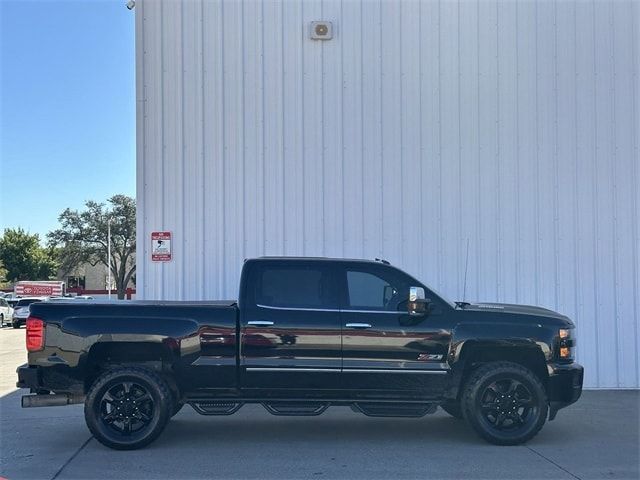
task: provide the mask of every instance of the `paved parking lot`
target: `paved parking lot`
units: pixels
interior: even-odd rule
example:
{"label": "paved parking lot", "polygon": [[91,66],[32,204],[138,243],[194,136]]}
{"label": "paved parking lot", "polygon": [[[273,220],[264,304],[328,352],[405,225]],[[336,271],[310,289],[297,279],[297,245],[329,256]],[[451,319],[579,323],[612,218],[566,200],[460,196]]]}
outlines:
{"label": "paved parking lot", "polygon": [[144,450],[128,452],[111,451],[92,439],[85,425],[81,406],[20,409],[19,400],[23,392],[15,389],[15,368],[25,361],[24,330],[0,329],[0,476],[10,479],[88,479],[189,478],[366,479],[406,478],[411,479],[449,478],[516,479],[639,479],[639,415],[640,391],[587,391],[577,404],[565,410],[526,446],[498,447],[483,442],[462,422],[449,417],[441,411],[421,419],[372,419],[339,407],[331,408],[321,417],[273,417],[260,406],[246,406],[236,415],[229,417],[201,417],[187,407],[173,419],[159,440]]}

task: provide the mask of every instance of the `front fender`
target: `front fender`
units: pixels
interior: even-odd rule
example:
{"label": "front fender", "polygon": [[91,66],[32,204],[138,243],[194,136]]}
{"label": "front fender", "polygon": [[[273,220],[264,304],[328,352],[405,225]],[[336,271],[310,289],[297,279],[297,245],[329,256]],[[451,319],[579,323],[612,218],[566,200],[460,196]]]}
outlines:
{"label": "front fender", "polygon": [[452,373],[449,387],[444,396],[451,399],[458,398],[468,374],[476,364],[494,361],[511,361],[525,365],[541,377],[545,382],[548,375],[546,365],[553,359],[553,343],[555,333],[550,329],[540,324],[511,324],[487,322],[476,322],[465,324],[460,324],[452,332],[451,346],[447,360]]}

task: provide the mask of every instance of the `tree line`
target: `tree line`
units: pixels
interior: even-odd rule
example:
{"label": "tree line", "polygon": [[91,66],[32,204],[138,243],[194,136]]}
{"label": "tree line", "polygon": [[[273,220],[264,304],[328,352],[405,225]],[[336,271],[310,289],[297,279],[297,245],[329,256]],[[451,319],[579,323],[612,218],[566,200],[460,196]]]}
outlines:
{"label": "tree line", "polygon": [[[3,287],[21,280],[44,280],[55,279],[59,271],[65,276],[82,264],[110,266],[118,298],[124,298],[127,286],[132,279],[135,283],[136,217],[136,207],[134,199],[125,195],[114,195],[105,204],[87,200],[84,210],[65,209],[58,217],[60,228],[46,234],[46,242],[43,246],[39,234],[31,234],[20,228],[6,228],[0,238],[0,282]],[[111,262],[108,261],[108,235],[109,223],[111,228]]]}

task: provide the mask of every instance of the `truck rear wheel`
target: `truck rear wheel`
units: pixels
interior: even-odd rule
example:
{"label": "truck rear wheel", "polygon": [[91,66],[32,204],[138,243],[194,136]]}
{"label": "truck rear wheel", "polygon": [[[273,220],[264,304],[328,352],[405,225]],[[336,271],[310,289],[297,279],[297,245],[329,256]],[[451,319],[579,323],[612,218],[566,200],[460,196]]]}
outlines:
{"label": "truck rear wheel", "polygon": [[499,445],[514,445],[523,443],[534,437],[545,423],[548,411],[548,402],[545,389],[540,380],[532,371],[518,364],[507,362],[492,362],[479,367],[465,384],[461,403],[464,417],[479,435],[491,443]]}
{"label": "truck rear wheel", "polygon": [[108,447],[121,450],[129,450],[143,447],[154,441],[161,433],[169,420],[173,405],[173,398],[166,381],[152,371],[135,367],[128,367],[106,372],[96,380],[88,392],[85,402],[85,417],[88,428],[98,441]]}

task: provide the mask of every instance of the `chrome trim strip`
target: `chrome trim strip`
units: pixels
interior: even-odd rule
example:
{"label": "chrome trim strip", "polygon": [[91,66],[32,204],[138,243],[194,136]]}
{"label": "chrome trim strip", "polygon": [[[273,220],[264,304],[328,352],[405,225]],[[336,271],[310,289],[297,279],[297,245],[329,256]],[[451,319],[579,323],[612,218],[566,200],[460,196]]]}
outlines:
{"label": "chrome trim strip", "polygon": [[317,368],[277,367],[245,367],[247,371],[264,372],[320,372],[343,373],[396,373],[435,374],[445,374],[449,372],[449,370],[414,370],[392,369],[349,369],[349,368],[341,370],[338,368]]}
{"label": "chrome trim strip", "polygon": [[350,328],[357,328],[364,329],[373,327],[370,325],[372,324],[365,323],[349,323],[345,324],[345,327]]}
{"label": "chrome trim strip", "polygon": [[396,369],[355,369],[347,368],[343,369],[343,373],[393,373],[395,374],[400,373],[405,374],[409,373],[422,374],[445,374],[449,372],[448,370],[418,370]]}
{"label": "chrome trim strip", "polygon": [[277,372],[326,372],[339,373],[342,371],[338,368],[308,368],[286,367],[246,367],[246,371],[261,371],[270,372],[268,371]]}
{"label": "chrome trim strip", "polygon": [[190,365],[197,366],[220,366],[218,367],[227,366],[236,366],[235,358],[224,357],[218,356],[200,356]]}
{"label": "chrome trim strip", "polygon": [[260,304],[256,304],[257,307],[274,310],[295,311],[305,311],[322,312],[345,313],[360,313],[383,314],[399,315],[408,314],[408,312],[400,311],[392,311],[370,310],[339,309],[308,308],[298,307],[280,307]]}
{"label": "chrome trim strip", "polygon": [[258,320],[254,321],[248,321],[247,324],[251,326],[273,326],[274,324],[274,322],[272,321]]}
{"label": "chrome trim strip", "polygon": [[339,311],[341,312],[339,313],[364,313],[379,314],[383,314],[400,315],[407,314],[408,316],[408,310],[407,312],[401,311],[391,311],[369,310],[361,310],[347,309],[343,309]]}
{"label": "chrome trim strip", "polygon": [[262,308],[275,310],[298,311],[302,311],[325,312],[332,312],[337,313],[341,311],[337,309],[329,309],[313,308],[291,307],[280,307],[264,305],[260,304],[256,304],[256,306]]}

